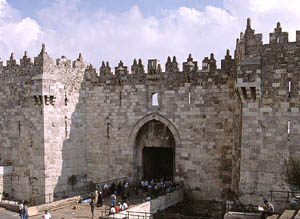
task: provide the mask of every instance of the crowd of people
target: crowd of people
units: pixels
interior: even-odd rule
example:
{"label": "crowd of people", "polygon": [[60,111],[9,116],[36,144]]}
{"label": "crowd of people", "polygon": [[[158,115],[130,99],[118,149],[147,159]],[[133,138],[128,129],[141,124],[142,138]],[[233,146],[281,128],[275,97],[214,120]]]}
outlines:
{"label": "crowd of people", "polygon": [[[123,183],[118,181],[117,186],[114,181],[109,186],[106,182],[103,186],[99,186],[93,194],[92,199],[80,200],[79,203],[90,203],[92,217],[94,217],[94,213],[95,207],[103,207],[103,198],[111,197],[110,214],[118,213],[124,210],[128,209],[128,198],[131,196],[143,196],[145,201],[149,201],[153,198],[160,196],[173,191],[181,187],[180,185],[172,182],[171,180],[162,180],[154,179],[150,180],[143,178],[142,180],[130,186],[128,181],[126,179]],[[28,213],[27,206],[22,201],[19,205],[19,214],[21,219],[28,219]],[[46,210],[41,218],[47,219],[51,218],[51,214]],[[122,200],[116,200],[119,195]]]}
{"label": "crowd of people", "polygon": [[[128,181],[120,182],[116,185],[114,181],[109,186],[106,182],[102,187],[100,186],[96,191],[94,195],[94,202],[102,206],[102,199],[111,196],[110,214],[119,213],[119,212],[128,208],[128,198],[131,196],[141,196],[145,197],[144,201],[149,201],[153,198],[160,196],[173,191],[181,187],[180,185],[172,182],[171,180],[166,180],[160,179],[162,180],[154,179],[150,180],[143,178],[142,180],[131,186],[130,186]],[[117,196],[121,196],[121,201],[117,202]]]}

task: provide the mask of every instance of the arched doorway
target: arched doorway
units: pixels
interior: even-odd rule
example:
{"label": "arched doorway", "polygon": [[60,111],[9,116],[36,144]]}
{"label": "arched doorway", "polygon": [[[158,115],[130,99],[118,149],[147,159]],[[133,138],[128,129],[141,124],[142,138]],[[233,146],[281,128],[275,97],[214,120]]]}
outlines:
{"label": "arched doorway", "polygon": [[176,143],[173,135],[167,125],[160,121],[155,119],[152,119],[144,124],[139,130],[136,136],[135,143],[137,159],[138,173],[138,177],[140,178],[144,177],[148,179],[173,179],[174,175],[175,163],[175,147]]}

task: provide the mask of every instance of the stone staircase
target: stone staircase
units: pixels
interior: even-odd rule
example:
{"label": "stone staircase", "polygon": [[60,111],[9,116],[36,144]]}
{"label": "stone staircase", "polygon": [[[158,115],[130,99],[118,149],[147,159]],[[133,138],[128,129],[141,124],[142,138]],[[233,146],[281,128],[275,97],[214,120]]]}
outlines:
{"label": "stone staircase", "polygon": [[285,210],[281,215],[275,214],[271,216],[268,216],[267,219],[300,219],[300,211],[297,212],[296,210]]}

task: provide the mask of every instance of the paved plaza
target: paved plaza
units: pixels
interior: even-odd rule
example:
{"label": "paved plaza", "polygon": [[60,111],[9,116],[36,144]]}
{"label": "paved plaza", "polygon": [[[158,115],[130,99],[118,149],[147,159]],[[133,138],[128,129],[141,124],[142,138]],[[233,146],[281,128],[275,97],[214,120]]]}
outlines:
{"label": "paved plaza", "polygon": [[[63,207],[58,209],[52,210],[49,211],[52,217],[52,219],[65,219],[86,218],[92,218],[90,207],[91,206],[87,203],[83,204],[75,204]],[[105,209],[109,209],[110,201],[110,197],[107,198],[103,200],[104,205],[101,207],[95,208],[94,217],[95,218],[99,218],[99,216],[102,216]],[[20,218],[18,214],[14,212],[9,211],[3,208],[0,208],[0,219],[9,219]],[[132,207],[143,202],[143,198],[141,197],[133,197],[128,201],[129,207]],[[41,219],[42,215],[43,214],[41,214],[34,216],[30,217],[30,218],[35,219]],[[80,207],[76,210],[72,207],[76,206]],[[117,200],[121,200],[119,196]]]}

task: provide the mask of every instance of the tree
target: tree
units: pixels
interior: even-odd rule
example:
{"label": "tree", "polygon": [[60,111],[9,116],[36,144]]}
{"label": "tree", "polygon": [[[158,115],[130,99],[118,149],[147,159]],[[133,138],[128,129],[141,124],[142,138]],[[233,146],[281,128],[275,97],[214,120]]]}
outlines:
{"label": "tree", "polygon": [[300,189],[300,157],[298,156],[289,156],[291,157],[287,160],[285,160],[283,171],[284,177],[285,175],[285,180],[292,190],[296,190]]}

